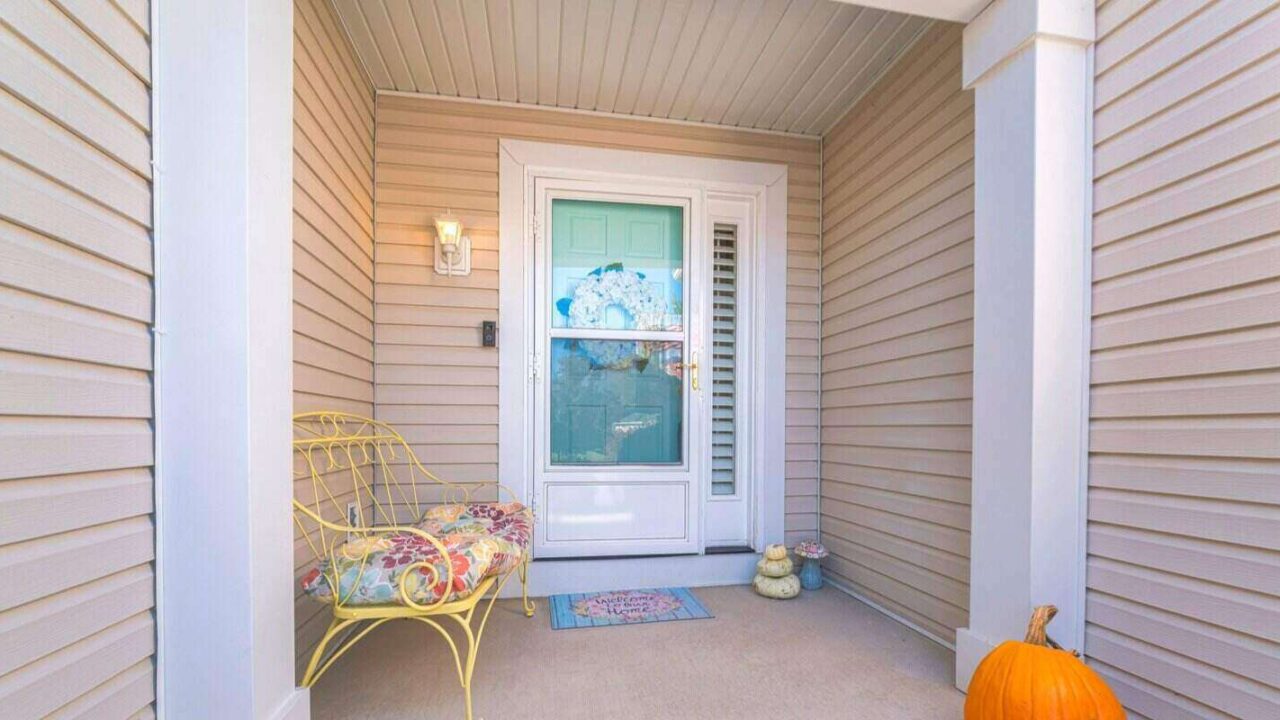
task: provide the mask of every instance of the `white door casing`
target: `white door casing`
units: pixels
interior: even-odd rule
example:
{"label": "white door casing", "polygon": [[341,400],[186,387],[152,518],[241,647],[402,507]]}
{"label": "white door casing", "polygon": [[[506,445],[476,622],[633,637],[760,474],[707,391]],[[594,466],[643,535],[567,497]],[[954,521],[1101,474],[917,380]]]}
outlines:
{"label": "white door casing", "polygon": [[[538,362],[538,308],[534,295],[539,265],[535,223],[539,178],[548,190],[553,185],[576,192],[607,193],[611,190],[687,199],[690,204],[691,237],[707,233],[714,216],[742,223],[745,207],[755,210],[748,227],[739,230],[750,259],[742,261],[744,274],[753,284],[741,342],[751,349],[751,372],[738,379],[750,397],[748,416],[739,420],[743,437],[740,463],[743,480],[735,497],[721,500],[727,510],[735,501],[746,519],[736,525],[712,522],[717,537],[700,537],[710,502],[710,483],[706,467],[707,452],[689,453],[689,530],[679,542],[642,552],[701,552],[705,540],[727,544],[742,536],[753,547],[782,540],[784,511],[785,345],[759,340],[765,334],[781,335],[785,327],[786,277],[786,167],[781,165],[508,140],[500,142],[499,478],[533,504],[536,470],[539,466],[537,422],[539,384],[530,377]],[[535,538],[535,559],[579,554],[549,552],[543,538]],[[701,341],[710,328],[704,311],[702,328],[689,330]],[[704,347],[698,355],[702,363],[708,360]],[[690,402],[706,403],[706,393]],[[604,555],[621,554],[599,551],[584,554]],[[694,199],[703,207],[692,213]],[[707,262],[706,257],[699,253],[697,263]]]}

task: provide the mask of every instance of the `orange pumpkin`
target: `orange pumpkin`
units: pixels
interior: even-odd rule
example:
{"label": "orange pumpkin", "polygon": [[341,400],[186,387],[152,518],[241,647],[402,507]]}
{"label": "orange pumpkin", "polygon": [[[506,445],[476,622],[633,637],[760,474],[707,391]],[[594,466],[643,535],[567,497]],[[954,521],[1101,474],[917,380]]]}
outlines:
{"label": "orange pumpkin", "polygon": [[978,666],[970,683],[964,711],[964,720],[1125,720],[1126,715],[1121,705],[1104,681],[1072,652],[1050,645],[1045,628],[1057,611],[1053,605],[1035,607],[1024,642],[1006,641],[989,653]]}

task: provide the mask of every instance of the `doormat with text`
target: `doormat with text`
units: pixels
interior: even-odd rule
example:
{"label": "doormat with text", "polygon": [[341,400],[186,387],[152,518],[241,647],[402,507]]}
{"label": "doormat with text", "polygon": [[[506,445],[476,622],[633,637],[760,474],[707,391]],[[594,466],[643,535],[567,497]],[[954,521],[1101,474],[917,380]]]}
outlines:
{"label": "doormat with text", "polygon": [[601,592],[581,594],[554,594],[550,599],[552,628],[556,630],[647,623],[680,620],[706,619],[714,617],[686,587]]}

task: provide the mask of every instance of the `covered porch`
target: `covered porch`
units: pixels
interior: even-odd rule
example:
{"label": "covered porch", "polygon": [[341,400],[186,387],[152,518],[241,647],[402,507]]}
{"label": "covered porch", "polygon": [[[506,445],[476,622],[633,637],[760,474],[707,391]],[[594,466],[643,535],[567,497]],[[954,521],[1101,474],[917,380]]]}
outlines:
{"label": "covered porch", "polygon": [[[539,613],[527,619],[516,600],[500,600],[489,621],[473,688],[476,718],[556,718],[562,720],[651,720],[682,718],[857,717],[926,720],[960,717],[964,697],[952,684],[954,653],[835,588],[826,588],[787,602],[769,602],[755,595],[746,585],[693,589],[714,615],[713,619],[553,631],[547,621],[545,598],[538,598]],[[384,626],[344,656],[312,691],[312,717],[316,720],[401,720],[412,717],[462,717],[463,708],[448,649],[430,629],[413,622],[402,627]]]}

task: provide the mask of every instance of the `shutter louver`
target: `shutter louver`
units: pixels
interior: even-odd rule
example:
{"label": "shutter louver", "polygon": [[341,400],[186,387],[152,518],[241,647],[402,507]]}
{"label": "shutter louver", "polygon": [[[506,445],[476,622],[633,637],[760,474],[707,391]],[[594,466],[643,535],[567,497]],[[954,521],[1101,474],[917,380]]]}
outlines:
{"label": "shutter louver", "polygon": [[736,491],[736,449],[735,434],[736,424],[735,353],[736,349],[737,253],[737,229],[735,225],[716,223],[714,227],[712,273],[712,340],[711,345],[712,369],[712,495],[733,495]]}

